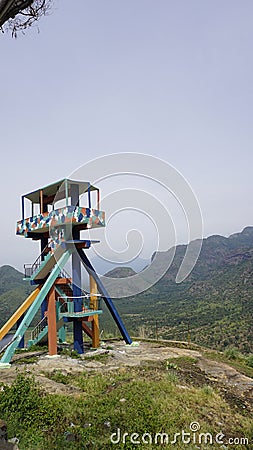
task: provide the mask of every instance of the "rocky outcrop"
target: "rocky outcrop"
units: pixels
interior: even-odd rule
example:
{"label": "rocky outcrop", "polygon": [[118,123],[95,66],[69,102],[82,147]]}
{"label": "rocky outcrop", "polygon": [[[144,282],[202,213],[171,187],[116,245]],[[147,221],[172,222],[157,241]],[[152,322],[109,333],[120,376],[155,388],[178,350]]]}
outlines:
{"label": "rocky outcrop", "polygon": [[9,440],[8,439],[7,427],[7,423],[3,420],[0,419],[0,450],[19,450],[17,444],[19,442],[17,438],[13,438]]}

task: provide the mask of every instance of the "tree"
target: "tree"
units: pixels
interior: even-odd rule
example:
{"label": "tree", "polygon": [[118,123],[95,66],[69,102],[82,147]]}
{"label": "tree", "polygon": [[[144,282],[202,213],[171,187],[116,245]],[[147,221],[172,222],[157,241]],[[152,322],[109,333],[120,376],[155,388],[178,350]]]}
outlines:
{"label": "tree", "polygon": [[0,0],[0,28],[3,32],[6,30],[11,30],[12,36],[16,37],[18,31],[23,31],[31,26],[41,17],[45,15],[49,10],[52,0]]}

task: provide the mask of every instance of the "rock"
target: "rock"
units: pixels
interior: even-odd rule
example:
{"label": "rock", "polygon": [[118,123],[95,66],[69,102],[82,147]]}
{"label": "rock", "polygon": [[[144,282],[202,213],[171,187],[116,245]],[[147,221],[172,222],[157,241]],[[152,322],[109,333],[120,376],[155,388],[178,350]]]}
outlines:
{"label": "rock", "polygon": [[71,442],[75,441],[75,434],[70,432],[66,432],[64,433],[65,439],[67,442]]}
{"label": "rock", "polygon": [[11,439],[8,440],[7,429],[7,423],[3,420],[0,419],[0,450],[19,450],[18,446],[16,445],[19,443],[19,439],[15,437]]}
{"label": "rock", "polygon": [[0,440],[3,441],[1,440],[7,441],[8,437],[7,436],[7,424],[4,420],[0,420]]}
{"label": "rock", "polygon": [[14,444],[19,444],[19,439],[15,437],[10,439],[9,438],[8,442],[13,444],[16,445]]}
{"label": "rock", "polygon": [[0,440],[0,449],[3,450],[19,450],[18,446],[15,444],[8,442],[4,440]]}
{"label": "rock", "polygon": [[[19,446],[18,448],[17,444],[14,443],[14,446],[11,442],[10,444],[10,441],[7,442],[13,447],[10,447],[11,450],[19,450]],[[17,439],[19,441],[17,438],[13,438],[14,440]]]}
{"label": "rock", "polygon": [[99,361],[90,361],[86,363],[85,366],[86,368],[90,368],[94,369],[103,367],[105,365],[103,364]]}

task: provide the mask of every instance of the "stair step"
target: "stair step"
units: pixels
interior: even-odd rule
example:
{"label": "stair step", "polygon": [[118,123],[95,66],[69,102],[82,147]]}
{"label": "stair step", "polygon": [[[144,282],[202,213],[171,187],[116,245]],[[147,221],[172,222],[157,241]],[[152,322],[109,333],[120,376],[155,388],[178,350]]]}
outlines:
{"label": "stair step", "polygon": [[45,326],[41,332],[40,330],[40,332],[36,338],[32,339],[29,340],[27,346],[28,344],[28,348],[29,348],[33,345],[35,345],[40,341],[47,335],[48,331],[48,326]]}

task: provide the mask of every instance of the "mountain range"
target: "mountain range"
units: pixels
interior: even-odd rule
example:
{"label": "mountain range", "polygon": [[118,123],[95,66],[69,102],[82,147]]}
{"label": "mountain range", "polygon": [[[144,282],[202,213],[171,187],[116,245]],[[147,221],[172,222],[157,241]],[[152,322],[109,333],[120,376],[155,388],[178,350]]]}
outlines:
{"label": "mountain range", "polygon": [[[242,232],[226,237],[214,235],[204,239],[199,259],[190,275],[181,283],[177,284],[175,278],[186,251],[186,245],[178,245],[175,249],[175,255],[171,266],[159,281],[149,289],[138,295],[115,300],[116,305],[130,333],[134,336],[181,340],[190,340],[199,344],[222,350],[229,346],[237,346],[242,352],[253,353],[252,313],[253,303],[253,227],[246,227]],[[31,285],[23,280],[23,275],[11,266],[1,266],[0,271],[0,327],[4,323],[27,296],[31,289]],[[127,276],[129,284],[135,272],[131,268],[123,267],[118,267],[105,274],[109,277],[122,278]],[[101,327],[104,331],[115,334],[115,325],[104,307],[104,313],[101,317]],[[160,260],[168,258],[170,251],[159,253]]]}
{"label": "mountain range", "polygon": [[[150,289],[136,296],[117,300],[117,306],[129,331],[134,335],[140,335],[140,331],[146,337],[158,337],[166,339],[186,340],[190,339],[197,343],[222,350],[228,346],[235,345],[243,352],[253,352],[252,312],[253,306],[253,227],[246,227],[242,232],[226,237],[214,235],[203,240],[201,252],[197,262],[193,270],[186,280],[181,283],[177,284],[175,279],[186,250],[186,245],[176,246],[174,259],[169,269],[161,279]],[[109,274],[120,277],[120,269],[116,269]],[[169,251],[159,255],[161,260],[169,257]],[[110,330],[115,330],[111,321]],[[104,314],[103,320],[110,319]]]}

